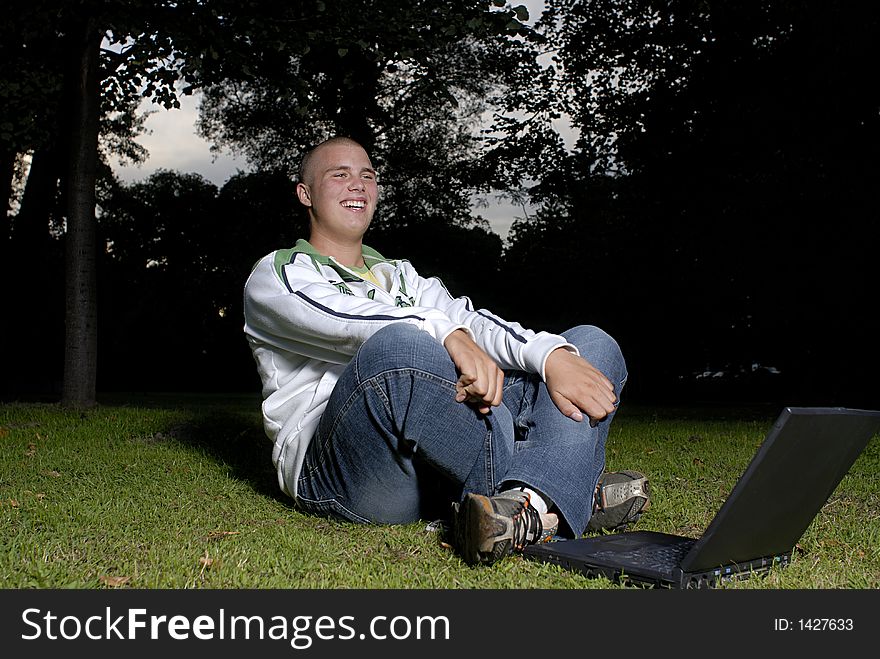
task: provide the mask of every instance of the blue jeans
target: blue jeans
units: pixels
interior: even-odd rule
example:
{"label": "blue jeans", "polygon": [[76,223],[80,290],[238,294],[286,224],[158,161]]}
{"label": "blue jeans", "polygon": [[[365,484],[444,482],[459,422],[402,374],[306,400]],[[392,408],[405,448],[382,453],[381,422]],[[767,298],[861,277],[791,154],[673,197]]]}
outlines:
{"label": "blue jeans", "polygon": [[[613,413],[593,428],[587,421],[576,422],[562,415],[553,403],[540,376],[517,371],[506,371],[502,404],[484,416],[470,406],[454,401],[457,370],[443,345],[427,333],[407,324],[395,323],[378,332],[360,348],[337,383],[308,451],[298,484],[297,506],[305,511],[351,521],[394,524],[448,516],[451,502],[460,500],[468,491],[493,496],[512,482],[525,484],[549,497],[560,514],[560,535],[572,538],[583,534],[592,513],[594,491],[605,464],[605,446]],[[562,335],[615,384],[618,400],[628,374],[617,342],[600,329],[581,325]]]}

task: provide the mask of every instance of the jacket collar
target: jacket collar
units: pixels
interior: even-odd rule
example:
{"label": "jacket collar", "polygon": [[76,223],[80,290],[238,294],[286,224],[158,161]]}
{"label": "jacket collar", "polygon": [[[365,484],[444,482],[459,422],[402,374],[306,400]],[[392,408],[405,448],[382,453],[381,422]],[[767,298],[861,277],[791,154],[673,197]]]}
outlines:
{"label": "jacket collar", "polygon": [[[307,255],[315,262],[337,269],[337,267],[344,267],[331,257],[326,256],[320,253],[305,239],[298,239],[293,249],[293,253],[302,253]],[[362,245],[362,255],[366,266],[371,267],[377,263],[383,262],[392,263],[395,262],[384,257],[377,251],[366,245]]]}

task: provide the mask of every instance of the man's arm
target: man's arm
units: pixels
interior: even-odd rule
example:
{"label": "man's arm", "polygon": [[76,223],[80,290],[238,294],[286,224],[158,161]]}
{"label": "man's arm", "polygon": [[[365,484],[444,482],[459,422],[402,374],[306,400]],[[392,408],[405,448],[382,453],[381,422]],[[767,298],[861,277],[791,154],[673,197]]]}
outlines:
{"label": "man's arm", "polygon": [[512,369],[538,374],[542,379],[546,380],[545,363],[547,357],[554,349],[562,347],[576,352],[576,348],[562,337],[552,333],[532,331],[515,322],[506,320],[485,309],[475,310],[469,298],[465,297],[453,298],[436,278],[420,279],[417,303],[442,310],[451,321],[467,328],[476,344],[502,369]]}
{"label": "man's arm", "polygon": [[[597,369],[586,360],[571,351],[561,348],[553,351],[546,360],[545,369],[547,378],[546,383],[551,398],[562,414],[579,422],[583,420],[585,414],[595,423],[614,411],[616,399],[612,383]],[[457,384],[457,401],[473,403],[481,413],[485,414],[502,402],[504,373],[489,355],[478,346],[464,330],[457,330],[447,337],[444,344],[460,374]]]}
{"label": "man's arm", "polygon": [[259,262],[246,283],[244,299],[245,332],[255,339],[279,349],[334,363],[345,363],[369,337],[390,323],[401,322],[412,324],[442,341],[463,324],[452,321],[441,309],[421,306],[400,307],[367,298],[342,293],[302,255],[285,266],[280,275],[273,266],[271,254]]}
{"label": "man's arm", "polygon": [[491,408],[501,403],[503,391],[504,373],[487,353],[477,345],[466,331],[459,329],[448,335],[444,342],[444,346],[455,364],[460,375],[456,387],[457,391],[456,398],[458,402],[473,403],[481,413],[487,414]]}
{"label": "man's arm", "polygon": [[599,370],[578,355],[576,347],[568,343],[564,337],[544,332],[535,333],[514,322],[506,321],[486,310],[474,311],[467,297],[453,298],[436,279],[422,280],[421,299],[442,308],[452,320],[465,325],[470,332],[454,331],[445,338],[444,344],[461,374],[458,384],[458,400],[476,404],[481,412],[486,413],[493,406],[500,404],[503,391],[503,369],[516,369],[537,374],[547,383],[551,398],[563,415],[581,422],[586,414],[593,424],[613,411],[616,398],[612,385]]}

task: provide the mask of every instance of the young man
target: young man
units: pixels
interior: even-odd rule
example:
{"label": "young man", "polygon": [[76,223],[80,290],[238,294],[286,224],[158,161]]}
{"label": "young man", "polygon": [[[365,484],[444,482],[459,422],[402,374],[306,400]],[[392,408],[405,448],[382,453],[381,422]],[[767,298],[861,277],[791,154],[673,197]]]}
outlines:
{"label": "young man", "polygon": [[588,530],[621,528],[637,520],[649,504],[648,480],[637,472],[603,474],[607,431],[627,376],[618,345],[600,329],[583,325],[560,335],[532,331],[482,310],[474,310],[468,297],[452,298],[437,278],[422,278],[408,261],[388,260],[362,243],[378,201],[377,177],[366,150],[348,138],[334,138],[319,145],[303,158],[297,195],[309,214],[310,239],[268,255],[258,262],[245,287],[245,329],[263,384],[265,430],[274,443],[273,457],[281,487],[303,511],[351,521],[394,524],[431,518],[453,506],[453,543],[467,564],[488,563],[556,534],[573,538]]}

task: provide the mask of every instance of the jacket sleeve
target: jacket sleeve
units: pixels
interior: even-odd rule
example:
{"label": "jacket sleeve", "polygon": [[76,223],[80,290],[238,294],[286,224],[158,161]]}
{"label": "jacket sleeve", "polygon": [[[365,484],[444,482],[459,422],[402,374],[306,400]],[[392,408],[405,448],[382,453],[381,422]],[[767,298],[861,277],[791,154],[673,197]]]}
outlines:
{"label": "jacket sleeve", "polygon": [[244,304],[246,333],[254,339],[283,350],[334,363],[346,363],[365,341],[388,324],[398,322],[410,323],[429,333],[441,342],[453,331],[465,326],[452,320],[440,309],[421,306],[401,307],[341,292],[302,257],[285,266],[283,280],[274,270],[271,254],[259,262],[246,283]]}
{"label": "jacket sleeve", "polygon": [[504,369],[514,369],[538,374],[544,380],[546,359],[554,349],[563,348],[578,355],[578,350],[563,337],[552,333],[532,331],[515,322],[506,321],[486,309],[475,310],[470,299],[466,297],[453,298],[438,278],[419,278],[418,304],[442,310],[452,322],[467,329],[476,343]]}

